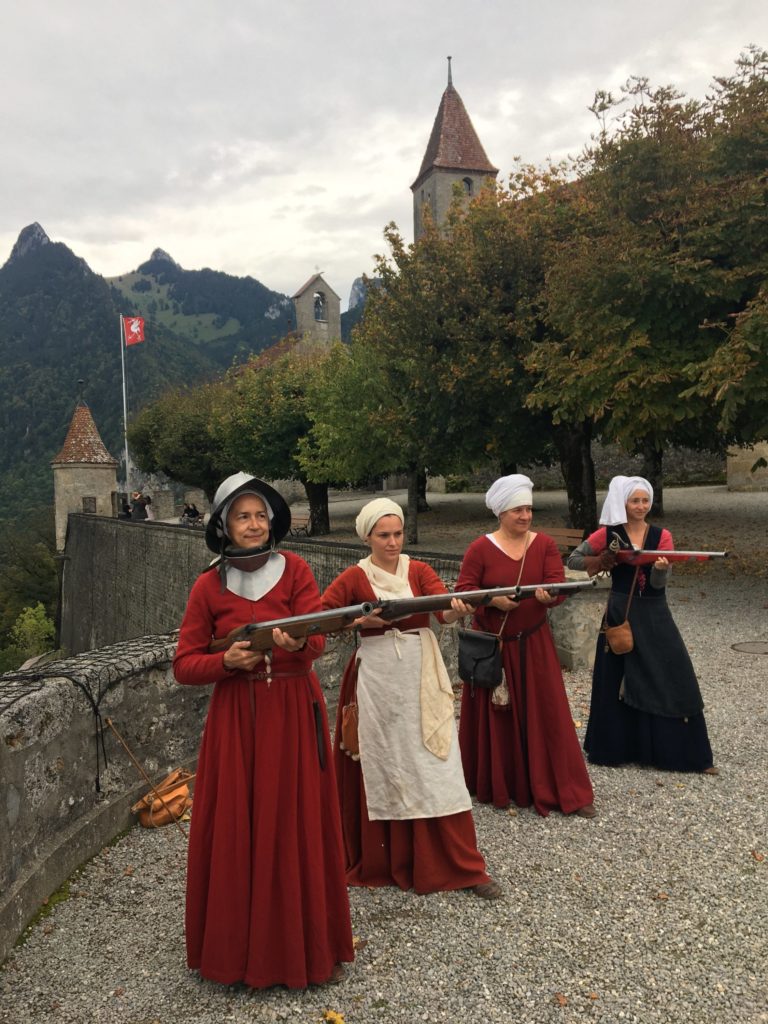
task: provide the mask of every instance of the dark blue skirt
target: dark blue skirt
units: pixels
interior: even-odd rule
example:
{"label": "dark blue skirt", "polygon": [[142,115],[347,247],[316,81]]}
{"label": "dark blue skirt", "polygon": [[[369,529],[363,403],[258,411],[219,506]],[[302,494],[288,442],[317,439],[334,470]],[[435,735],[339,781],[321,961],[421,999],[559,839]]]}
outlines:
{"label": "dark blue skirt", "polygon": [[597,641],[590,713],[584,745],[590,763],[613,766],[634,762],[664,770],[687,772],[701,772],[713,765],[713,757],[704,716],[702,711],[684,717],[669,717],[642,711],[625,703],[620,694],[624,671],[624,657],[605,650],[604,636],[600,634]]}

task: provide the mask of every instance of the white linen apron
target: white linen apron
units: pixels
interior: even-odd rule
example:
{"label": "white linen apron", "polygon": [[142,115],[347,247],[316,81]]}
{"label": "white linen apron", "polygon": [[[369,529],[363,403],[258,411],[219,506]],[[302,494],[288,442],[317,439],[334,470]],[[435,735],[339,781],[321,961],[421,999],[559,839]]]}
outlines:
{"label": "white linen apron", "polygon": [[452,735],[447,757],[443,759],[430,752],[424,745],[421,720],[422,633],[427,629],[405,632],[393,629],[381,635],[363,637],[358,654],[360,661],[357,683],[358,727],[361,766],[364,778],[368,815],[371,820],[402,820],[445,816],[471,809],[471,800],[464,779],[455,721],[451,720]]}

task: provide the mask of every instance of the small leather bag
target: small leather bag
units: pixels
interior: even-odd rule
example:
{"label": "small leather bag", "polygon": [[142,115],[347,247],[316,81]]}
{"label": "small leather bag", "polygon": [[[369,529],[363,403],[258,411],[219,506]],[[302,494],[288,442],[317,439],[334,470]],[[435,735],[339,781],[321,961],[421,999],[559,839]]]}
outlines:
{"label": "small leather bag", "polygon": [[502,654],[503,642],[500,635],[492,633],[459,627],[457,631],[458,637],[458,672],[460,679],[472,687],[487,688],[492,689],[500,685],[502,678]]}
{"label": "small leather bag", "polygon": [[140,824],[144,827],[159,827],[181,819],[192,803],[188,784],[196,777],[183,769],[176,769],[160,782],[131,807],[131,812],[138,815]]}
{"label": "small leather bag", "polygon": [[[503,642],[501,638],[509,615],[508,610],[497,634],[458,627],[458,677],[465,683],[469,684],[471,689],[477,688],[494,689],[501,684],[503,677],[503,665],[502,656]],[[527,532],[516,586],[520,586],[529,542],[529,532]]]}
{"label": "small leather bag", "polygon": [[342,707],[340,749],[355,761],[359,761],[358,712],[358,706],[356,700],[357,678],[360,659],[356,658],[353,670],[353,684],[349,702]]}
{"label": "small leather bag", "polygon": [[631,652],[634,647],[634,638],[628,618],[629,611],[636,585],[639,568],[639,565],[635,571],[625,611],[625,620],[620,624],[613,626],[607,626],[607,608],[603,618],[602,631],[605,635],[606,647],[614,654],[621,655]]}

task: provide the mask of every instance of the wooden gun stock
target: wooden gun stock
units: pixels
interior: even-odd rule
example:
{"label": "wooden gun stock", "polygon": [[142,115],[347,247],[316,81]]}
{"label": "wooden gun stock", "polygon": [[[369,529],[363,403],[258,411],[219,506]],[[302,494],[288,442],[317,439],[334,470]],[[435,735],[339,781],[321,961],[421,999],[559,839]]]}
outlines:
{"label": "wooden gun stock", "polygon": [[249,640],[249,649],[253,651],[263,651],[274,647],[273,631],[276,627],[296,639],[336,632],[348,627],[355,619],[369,615],[376,608],[373,603],[366,602],[356,605],[265,622],[249,623],[234,629],[225,637],[211,641],[208,650],[212,653],[224,651],[237,641]]}

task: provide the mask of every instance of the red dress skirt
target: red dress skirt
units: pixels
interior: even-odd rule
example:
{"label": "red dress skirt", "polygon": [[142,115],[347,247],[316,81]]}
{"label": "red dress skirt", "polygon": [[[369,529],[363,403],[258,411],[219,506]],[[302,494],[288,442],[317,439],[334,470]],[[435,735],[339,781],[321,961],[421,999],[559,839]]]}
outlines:
{"label": "red dress skirt", "polygon": [[[334,752],[348,884],[358,886],[396,886],[421,893],[468,888],[489,881],[484,859],[478,849],[472,811],[431,818],[400,820],[369,820],[364,781],[360,766],[340,749],[341,710],[349,701],[353,688],[352,675],[354,656],[346,667],[341,686],[334,744]],[[323,607],[334,608],[377,599],[367,578],[359,566],[353,566],[341,574],[323,593]],[[446,592],[443,583],[426,563],[410,560],[409,581],[414,596]],[[398,621],[397,627],[403,631],[428,626],[429,615],[420,615]],[[384,631],[366,631],[370,636]]]}
{"label": "red dress skirt", "polygon": [[[465,776],[469,790],[480,801],[502,808],[514,803],[523,808],[532,804],[543,817],[555,809],[569,814],[593,802],[593,791],[575,730],[545,609],[536,599],[526,599],[508,615],[504,631],[503,661],[511,699],[505,708],[492,704],[492,690],[463,687],[459,735]],[[466,550],[456,590],[473,590],[516,585],[520,571],[520,561],[512,559],[487,537],[480,537]],[[539,532],[529,546],[520,584],[563,581],[564,576],[561,558],[552,539]],[[498,633],[505,615],[493,607],[478,609],[473,623],[479,629]]]}
{"label": "red dress skirt", "polygon": [[327,748],[324,769],[319,758],[318,722],[323,744],[330,745],[325,704],[311,661],[324,649],[324,638],[312,638],[301,652],[290,653],[275,647],[271,683],[247,673],[224,671],[222,655],[206,653],[211,636],[223,636],[238,625],[320,610],[319,591],[305,561],[285,552],[286,568],[280,583],[256,603],[222,591],[217,573],[204,573],[193,586],[182,626],[174,668],[178,681],[187,684],[215,683],[199,753],[188,857],[186,935],[188,964],[204,977],[225,984],[241,981],[257,989],[281,983],[293,989],[327,981],[337,963],[354,959],[333,764]]}

